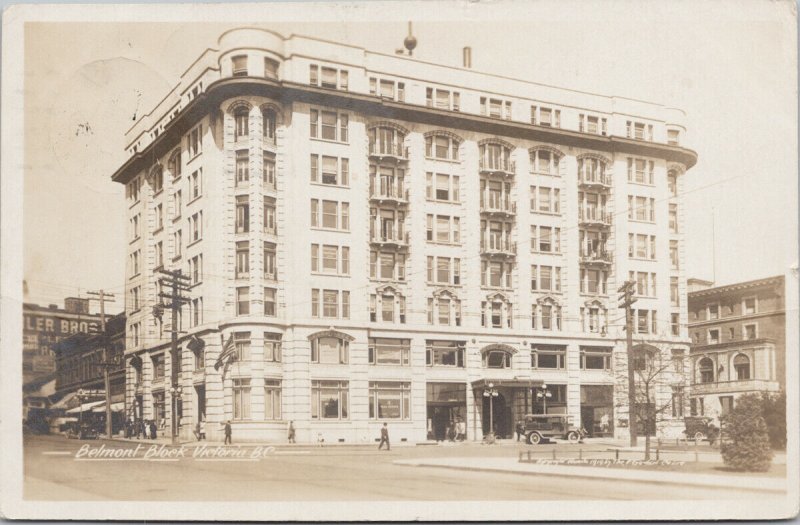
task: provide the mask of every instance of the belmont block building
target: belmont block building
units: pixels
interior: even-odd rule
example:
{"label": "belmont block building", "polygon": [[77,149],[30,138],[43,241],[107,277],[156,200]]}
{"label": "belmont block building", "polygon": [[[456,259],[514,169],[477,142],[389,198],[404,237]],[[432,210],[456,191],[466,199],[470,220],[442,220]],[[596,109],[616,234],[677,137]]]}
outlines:
{"label": "belmont block building", "polygon": [[[171,419],[174,394],[183,436],[202,418],[210,437],[219,436],[219,423],[229,419],[239,439],[285,440],[287,421],[294,421],[299,440],[359,442],[375,439],[382,423],[389,422],[393,440],[442,439],[448,426],[463,421],[468,439],[478,439],[493,426],[500,436],[511,436],[515,420],[526,413],[569,414],[592,433],[627,435],[628,413],[623,311],[617,308],[616,289],[627,279],[636,280],[635,341],[678,362],[668,373],[658,401],[681,399],[687,380],[682,364],[688,354],[681,187],[686,170],[696,163],[696,154],[685,147],[684,113],[661,105],[547,86],[301,36],[247,28],[227,31],[191,65],[171,92],[127,133],[129,158],[112,177],[125,186],[129,244],[127,276],[127,403],[142,405],[145,419]],[[170,312],[152,308],[161,298],[158,269],[180,270],[191,279],[179,319],[179,360],[170,360]],[[238,359],[214,368],[223,344],[232,340]],[[682,420],[660,422],[661,432],[680,431]],[[178,389],[172,389],[172,366],[178,367]]]}
{"label": "belmont block building", "polygon": [[689,293],[689,334],[692,339],[691,354],[692,376],[690,398],[690,411],[692,415],[723,416],[734,406],[736,398],[745,393],[777,392],[784,388],[786,383],[785,360],[786,321],[785,300],[785,277],[779,276],[714,287],[710,283]]}

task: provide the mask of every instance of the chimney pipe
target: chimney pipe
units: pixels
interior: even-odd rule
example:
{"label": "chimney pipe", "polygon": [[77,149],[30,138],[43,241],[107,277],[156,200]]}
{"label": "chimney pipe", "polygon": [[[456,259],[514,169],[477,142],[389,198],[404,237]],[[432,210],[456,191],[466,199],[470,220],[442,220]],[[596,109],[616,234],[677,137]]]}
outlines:
{"label": "chimney pipe", "polygon": [[468,46],[463,48],[463,67],[466,68],[471,68],[472,66],[472,52],[471,47],[468,47]]}

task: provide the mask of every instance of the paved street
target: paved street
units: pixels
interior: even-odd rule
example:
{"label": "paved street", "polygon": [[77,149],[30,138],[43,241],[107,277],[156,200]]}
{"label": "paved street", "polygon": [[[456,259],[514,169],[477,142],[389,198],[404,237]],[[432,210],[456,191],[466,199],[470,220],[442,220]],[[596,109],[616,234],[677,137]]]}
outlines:
{"label": "paved street", "polygon": [[82,500],[250,500],[263,501],[286,500],[536,500],[559,499],[696,499],[753,497],[749,494],[731,490],[662,486],[649,484],[568,479],[548,476],[528,476],[500,473],[486,473],[394,465],[393,460],[426,457],[516,457],[518,445],[486,446],[475,444],[397,447],[390,452],[380,452],[372,447],[279,447],[257,460],[251,459],[252,447],[246,447],[247,457],[227,458],[191,458],[195,445],[187,446],[185,453],[188,457],[142,460],[149,443],[138,454],[139,459],[122,458],[108,459],[75,458],[75,453],[87,442],[97,449],[102,443],[124,453],[136,449],[137,443],[69,440],[59,436],[25,437],[25,499]]}

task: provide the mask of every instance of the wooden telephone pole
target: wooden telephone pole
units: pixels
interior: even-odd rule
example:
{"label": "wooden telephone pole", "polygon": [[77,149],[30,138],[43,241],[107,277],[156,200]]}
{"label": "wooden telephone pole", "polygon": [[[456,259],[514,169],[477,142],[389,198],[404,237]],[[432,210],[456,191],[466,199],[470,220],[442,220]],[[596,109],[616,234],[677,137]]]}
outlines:
{"label": "wooden telephone pole", "polygon": [[631,306],[637,301],[633,296],[635,288],[635,281],[625,281],[617,291],[622,294],[619,298],[620,303],[618,308],[625,309],[626,321],[627,357],[628,387],[630,447],[635,447],[637,444],[637,433],[635,413],[636,405],[635,380],[633,342],[633,320]]}
{"label": "wooden telephone pole", "polygon": [[99,365],[103,367],[106,410],[106,434],[110,439],[112,436],[112,420],[111,399],[110,384],[109,367],[113,365],[109,360],[108,349],[108,339],[106,331],[105,308],[105,300],[114,301],[114,294],[107,294],[102,289],[98,291],[90,291],[86,293],[91,296],[89,300],[98,300],[100,307],[101,334],[103,351],[103,362]]}
{"label": "wooden telephone pole", "polygon": [[190,299],[182,295],[181,292],[189,292],[190,276],[183,275],[180,269],[173,271],[163,270],[158,271],[165,276],[158,280],[161,284],[170,288],[170,293],[160,292],[161,300],[165,298],[171,301],[167,304],[160,304],[161,308],[167,307],[171,308],[171,390],[171,438],[173,446],[178,444],[178,398],[180,397],[179,376],[181,365],[177,342],[179,329],[178,318],[183,304],[189,303]]}

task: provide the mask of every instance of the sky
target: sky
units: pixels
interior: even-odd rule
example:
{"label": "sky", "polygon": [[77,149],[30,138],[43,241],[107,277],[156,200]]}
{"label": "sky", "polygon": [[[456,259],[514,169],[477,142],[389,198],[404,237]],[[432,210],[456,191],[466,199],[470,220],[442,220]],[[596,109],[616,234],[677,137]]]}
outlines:
{"label": "sky", "polygon": [[[752,1],[746,2],[544,1],[523,2],[412,3],[339,5],[328,3],[300,11],[287,4],[260,4],[249,11],[229,9],[211,14],[196,6],[183,12],[188,22],[125,22],[28,23],[25,40],[25,149],[23,214],[25,301],[46,304],[101,288],[118,294],[114,311],[122,309],[126,250],[124,188],[109,177],[125,161],[124,133],[142,113],[150,110],[176,83],[182,73],[225,29],[247,25],[324,38],[391,54],[402,45],[410,19],[419,43],[413,55],[420,60],[460,66],[462,47],[473,47],[473,69],[572,89],[645,100],[683,109],[687,114],[687,134],[683,144],[699,153],[698,164],[685,174],[687,276],[713,280],[719,285],[784,273],[797,259],[797,121],[795,3]],[[131,11],[158,19],[154,5]],[[201,19],[230,20],[216,23],[197,22]]]}

